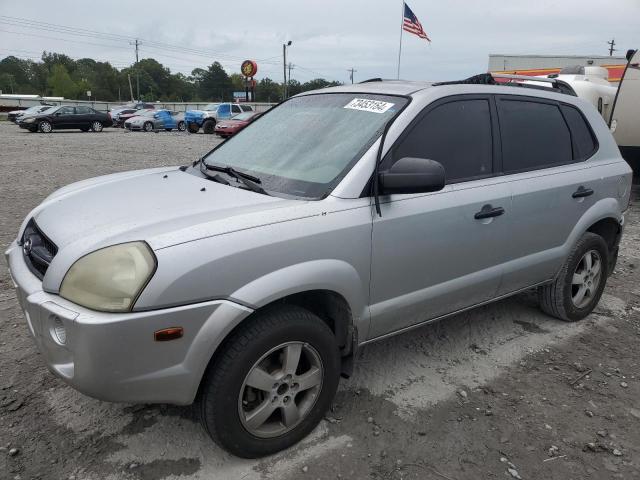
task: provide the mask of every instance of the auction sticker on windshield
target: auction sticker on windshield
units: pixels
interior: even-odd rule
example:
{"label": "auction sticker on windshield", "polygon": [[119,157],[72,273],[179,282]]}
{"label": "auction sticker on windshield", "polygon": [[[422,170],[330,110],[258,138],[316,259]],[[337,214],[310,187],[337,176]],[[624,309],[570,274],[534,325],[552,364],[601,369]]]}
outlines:
{"label": "auction sticker on windshield", "polygon": [[394,106],[394,103],[391,103],[377,100],[357,98],[355,98],[343,108],[365,111],[376,113],[384,113]]}

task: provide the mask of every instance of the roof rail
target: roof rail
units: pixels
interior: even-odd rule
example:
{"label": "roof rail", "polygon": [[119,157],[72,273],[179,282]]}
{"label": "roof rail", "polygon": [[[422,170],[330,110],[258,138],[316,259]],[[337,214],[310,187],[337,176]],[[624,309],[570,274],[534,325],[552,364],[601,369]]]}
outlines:
{"label": "roof rail", "polygon": [[[463,80],[434,83],[433,86],[459,84],[473,84],[494,85],[511,86],[536,89],[548,90],[550,89],[562,93],[574,96],[578,96],[571,86],[567,83],[556,78],[536,77],[521,75],[516,75],[492,73],[482,73]],[[549,87],[527,83],[522,83],[523,81],[530,82],[536,82],[549,83]],[[503,82],[496,82],[496,79],[504,79],[509,81]]]}

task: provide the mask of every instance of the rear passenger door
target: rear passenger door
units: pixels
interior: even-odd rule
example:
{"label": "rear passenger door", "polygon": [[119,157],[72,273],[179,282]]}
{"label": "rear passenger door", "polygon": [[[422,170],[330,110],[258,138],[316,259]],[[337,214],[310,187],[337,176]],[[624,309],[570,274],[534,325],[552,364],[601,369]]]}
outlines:
{"label": "rear passenger door", "polygon": [[95,111],[89,107],[85,106],[77,106],[76,111],[74,124],[74,128],[89,128],[94,117]]}
{"label": "rear passenger door", "polygon": [[375,215],[373,221],[370,303],[371,320],[370,339],[494,298],[499,285],[509,237],[510,189],[495,173],[494,167],[500,154],[497,137],[493,133],[497,118],[490,96],[462,95],[440,100],[428,106],[408,127],[382,162],[381,170],[386,170],[396,161],[404,157],[417,157],[436,160],[444,166],[447,183],[442,191],[423,194],[397,194],[380,196],[382,217]]}
{"label": "rear passenger door", "polygon": [[502,154],[502,172],[511,189],[513,214],[509,216],[510,228],[510,240],[508,247],[510,262],[506,265],[504,277],[500,290],[501,294],[512,292],[553,278],[564,261],[563,245],[577,222],[598,197],[592,171],[584,161],[598,150],[595,137],[582,114],[576,107],[560,102],[533,97],[504,95],[496,97],[500,126]]}

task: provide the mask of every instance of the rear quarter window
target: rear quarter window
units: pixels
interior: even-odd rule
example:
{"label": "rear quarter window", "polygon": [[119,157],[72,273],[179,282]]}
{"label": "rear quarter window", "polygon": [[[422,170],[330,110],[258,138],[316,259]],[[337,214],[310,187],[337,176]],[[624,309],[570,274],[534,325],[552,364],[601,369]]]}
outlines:
{"label": "rear quarter window", "polygon": [[587,159],[594,154],[597,149],[597,144],[592,131],[587,121],[581,112],[574,106],[563,104],[561,108],[567,122],[571,131],[574,149],[574,159],[578,161]]}

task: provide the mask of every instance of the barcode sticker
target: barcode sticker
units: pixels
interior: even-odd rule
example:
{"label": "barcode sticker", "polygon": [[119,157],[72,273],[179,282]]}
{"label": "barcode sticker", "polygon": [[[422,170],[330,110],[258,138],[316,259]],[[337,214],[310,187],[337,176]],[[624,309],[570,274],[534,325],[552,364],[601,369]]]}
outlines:
{"label": "barcode sticker", "polygon": [[392,103],[376,100],[355,98],[344,107],[344,108],[357,110],[370,112],[375,113],[384,113],[394,106],[394,103]]}

